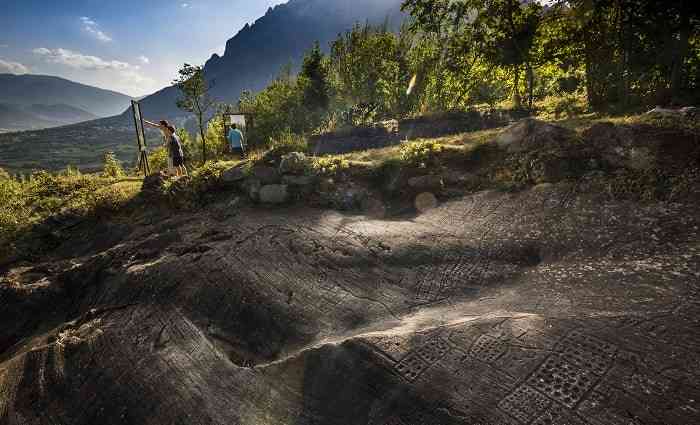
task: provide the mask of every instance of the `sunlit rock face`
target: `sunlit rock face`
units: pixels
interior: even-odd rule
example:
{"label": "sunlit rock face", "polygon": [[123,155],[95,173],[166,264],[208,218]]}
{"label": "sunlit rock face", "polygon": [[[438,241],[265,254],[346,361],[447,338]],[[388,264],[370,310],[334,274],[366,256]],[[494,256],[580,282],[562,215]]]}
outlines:
{"label": "sunlit rock face", "polygon": [[685,424],[698,422],[698,280],[700,272],[698,200],[638,205],[580,191],[574,182],[542,185],[515,193],[487,191],[432,205],[422,215],[374,218],[302,207],[243,207],[234,214],[224,214],[228,201],[198,211],[133,222],[110,244],[75,240],[70,251],[59,246],[50,262],[12,266],[0,279],[0,424],[133,424],[417,424],[627,424],[632,414],[641,423]]}

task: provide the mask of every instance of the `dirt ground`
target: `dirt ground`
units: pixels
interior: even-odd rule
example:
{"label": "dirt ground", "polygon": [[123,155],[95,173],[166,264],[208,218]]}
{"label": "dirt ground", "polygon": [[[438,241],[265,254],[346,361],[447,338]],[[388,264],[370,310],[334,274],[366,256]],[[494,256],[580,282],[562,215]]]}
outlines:
{"label": "dirt ground", "polygon": [[106,228],[57,250],[55,261],[17,266],[0,279],[0,424],[362,424],[393,425],[444,424],[590,424],[700,424],[700,217],[697,201],[640,204],[582,191],[573,183],[543,184],[518,193],[484,191],[449,201],[422,215],[377,219],[303,207],[229,209],[226,199],[206,210]]}

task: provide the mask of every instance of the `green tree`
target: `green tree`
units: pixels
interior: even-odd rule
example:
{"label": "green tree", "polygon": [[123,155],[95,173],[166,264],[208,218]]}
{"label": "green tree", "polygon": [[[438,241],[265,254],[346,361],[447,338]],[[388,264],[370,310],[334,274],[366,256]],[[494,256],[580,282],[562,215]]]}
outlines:
{"label": "green tree", "polygon": [[406,54],[410,47],[403,44],[403,39],[388,30],[386,26],[378,27],[356,25],[353,29],[338,37],[331,45],[331,68],[333,84],[340,104],[350,109],[351,115],[360,115],[360,121],[367,121],[373,118],[400,114],[406,104],[406,89],[411,77],[408,67],[408,60]]}
{"label": "green tree", "polygon": [[321,51],[319,43],[317,41],[313,48],[305,55],[300,73],[297,79],[297,83],[302,93],[302,101],[303,105],[310,115],[311,126],[318,127],[328,113],[330,102],[330,89],[328,75],[328,62]]}
{"label": "green tree", "polygon": [[185,63],[182,68],[178,71],[179,77],[172,83],[180,90],[182,97],[177,102],[177,107],[191,113],[195,116],[198,127],[202,145],[202,163],[206,162],[207,153],[206,146],[205,124],[208,119],[207,115],[209,111],[215,104],[215,102],[209,93],[212,87],[206,79],[204,74],[204,70],[202,66],[195,66]]}
{"label": "green tree", "polygon": [[269,144],[273,140],[286,133],[302,134],[309,128],[308,117],[303,104],[303,93],[292,74],[290,67],[285,67],[279,76],[262,91],[256,94],[247,91],[242,94],[239,102],[241,112],[248,113],[254,116],[255,124],[255,131],[248,139],[255,146],[261,146]]}
{"label": "green tree", "polygon": [[104,154],[104,158],[103,161],[104,163],[102,176],[112,178],[120,178],[126,176],[120,161],[115,156],[114,152],[109,151]]}

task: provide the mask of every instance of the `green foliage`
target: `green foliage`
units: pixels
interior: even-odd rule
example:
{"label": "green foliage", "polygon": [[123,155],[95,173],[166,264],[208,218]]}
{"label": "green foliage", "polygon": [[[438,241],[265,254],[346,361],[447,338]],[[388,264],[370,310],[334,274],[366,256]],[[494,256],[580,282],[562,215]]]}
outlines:
{"label": "green foliage", "polygon": [[43,171],[32,174],[28,179],[21,180],[12,178],[0,178],[0,248],[0,255],[9,255],[8,249],[18,240],[30,232],[33,226],[40,223],[48,217],[63,214],[79,215],[88,218],[121,211],[133,199],[140,189],[140,183],[124,181],[120,183],[98,175],[89,175],[77,173],[65,173],[52,174]]}
{"label": "green foliage", "polygon": [[168,151],[164,146],[160,146],[153,150],[148,154],[148,158],[149,166],[152,172],[155,172],[167,170],[168,166]]}
{"label": "green foliage", "polygon": [[1,167],[0,168],[0,180],[6,179],[10,179],[11,176],[10,176],[8,172]]}
{"label": "green foliage", "polygon": [[314,162],[313,167],[317,174],[325,176],[334,176],[350,168],[350,164],[344,157],[340,156],[333,156],[329,157],[325,157],[317,158]]}
{"label": "green foliage", "polygon": [[202,149],[202,162],[205,162],[207,157],[207,138],[205,134],[205,124],[208,117],[208,112],[216,104],[209,94],[211,88],[205,77],[203,66],[193,66],[187,63],[178,71],[179,76],[173,83],[181,92],[182,97],[178,99],[176,103],[179,109],[192,113],[196,119],[199,130]]}
{"label": "green foliage", "polygon": [[[126,173],[125,173],[120,161],[116,157],[113,152],[105,152],[103,161],[104,163],[102,176],[110,178],[120,178],[124,177]],[[74,173],[69,170],[69,175]]]}
{"label": "green foliage", "polygon": [[302,93],[302,104],[309,115],[309,129],[317,128],[323,124],[327,116],[328,110],[330,103],[330,88],[328,78],[328,64],[317,42],[312,50],[308,52],[304,58],[301,71],[298,77],[297,83]]}
{"label": "green foliage", "polygon": [[538,112],[544,117],[557,119],[564,118],[569,118],[584,113],[586,109],[585,100],[582,96],[572,95],[566,95],[562,96],[547,96],[542,101],[537,103]]}
{"label": "green foliage", "polygon": [[240,103],[241,111],[253,114],[255,118],[255,130],[249,137],[249,143],[254,147],[263,147],[271,144],[273,140],[279,138],[282,134],[290,132],[297,134],[304,134],[309,128],[308,115],[306,109],[303,105],[303,93],[295,79],[288,74],[283,74],[277,78],[265,89],[256,95],[247,92],[243,93]]}
{"label": "green foliage", "polygon": [[199,141],[195,141],[187,130],[183,127],[176,129],[176,134],[180,139],[183,150],[185,160],[186,164],[193,163],[198,160],[201,156],[201,143],[196,143]]}
{"label": "green foliage", "polygon": [[420,168],[430,167],[439,165],[439,155],[443,150],[443,146],[439,143],[433,140],[426,140],[428,141],[423,141],[408,143],[401,146],[400,151],[401,160],[408,165]]}
{"label": "green foliage", "polygon": [[409,49],[408,40],[388,31],[386,27],[375,28],[368,25],[356,25],[352,30],[340,36],[332,43],[330,63],[333,84],[336,95],[337,108],[348,111],[345,121],[354,124],[363,123],[389,116],[401,115],[407,111],[407,88],[411,77],[406,53]]}
{"label": "green foliage", "polygon": [[285,131],[272,140],[272,148],[276,155],[282,156],[294,152],[306,153],[308,150],[308,142],[306,137],[295,134],[289,131]]}
{"label": "green foliage", "polygon": [[201,205],[216,191],[222,187],[221,180],[221,174],[231,167],[231,163],[208,161],[205,164],[191,172],[189,177],[182,178],[168,181],[165,190],[165,194],[173,207],[180,208],[193,208]]}
{"label": "green foliage", "polygon": [[212,159],[222,159],[227,149],[228,142],[225,134],[224,133],[225,130],[223,116],[217,115],[208,122],[206,136],[208,144],[208,150]]}
{"label": "green foliage", "polygon": [[24,187],[21,181],[4,177],[0,179],[0,242],[7,240],[17,233],[30,215],[31,211],[24,198]]}

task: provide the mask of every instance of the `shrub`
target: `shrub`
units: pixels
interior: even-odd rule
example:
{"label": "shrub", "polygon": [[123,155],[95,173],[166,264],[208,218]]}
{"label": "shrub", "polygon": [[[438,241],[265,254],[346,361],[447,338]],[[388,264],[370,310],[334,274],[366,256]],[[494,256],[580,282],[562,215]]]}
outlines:
{"label": "shrub", "polygon": [[115,156],[114,152],[109,151],[104,154],[104,163],[102,176],[106,177],[113,178],[121,178],[125,176],[125,173],[120,161]]}
{"label": "shrub", "polygon": [[68,165],[65,170],[60,173],[61,175],[70,177],[73,176],[81,176],[82,174],[80,170],[76,167],[71,165]]}
{"label": "shrub", "polygon": [[537,105],[544,116],[551,117],[558,119],[563,117],[567,118],[579,115],[585,112],[587,107],[585,98],[581,96],[570,94],[560,96],[551,96],[547,97]]}
{"label": "shrub", "polygon": [[272,139],[271,144],[274,151],[280,155],[284,155],[293,152],[299,152],[306,153],[308,150],[308,142],[306,138],[300,135],[293,133],[288,130],[286,130],[276,137]]}
{"label": "shrub", "polygon": [[316,159],[314,163],[314,168],[317,173],[324,176],[332,176],[336,175],[341,172],[350,168],[350,164],[346,159],[341,156],[336,156],[332,157],[325,157]]}
{"label": "shrub", "polygon": [[404,144],[400,149],[401,160],[408,165],[420,168],[425,168],[439,165],[439,154],[443,151],[443,146],[435,141],[429,140],[425,141],[415,142]]}
{"label": "shrub", "polygon": [[0,240],[6,239],[17,232],[27,220],[32,213],[26,204],[26,200],[24,196],[24,189],[23,185],[20,181],[4,177],[0,179]]}
{"label": "shrub", "polygon": [[148,159],[149,165],[152,172],[162,171],[168,169],[168,152],[166,148],[161,146],[149,152]]}

